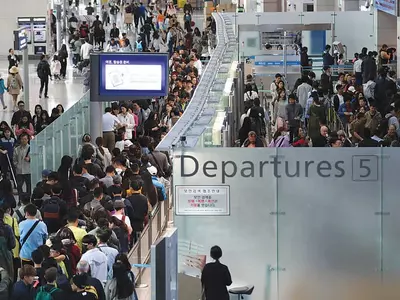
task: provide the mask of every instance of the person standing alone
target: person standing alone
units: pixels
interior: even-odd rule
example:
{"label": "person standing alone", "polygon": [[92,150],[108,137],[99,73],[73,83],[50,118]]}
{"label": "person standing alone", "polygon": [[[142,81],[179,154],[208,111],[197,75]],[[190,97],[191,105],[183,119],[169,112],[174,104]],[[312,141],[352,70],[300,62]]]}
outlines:
{"label": "person standing alone", "polygon": [[44,97],[48,99],[48,88],[49,78],[51,75],[50,66],[47,60],[47,56],[43,54],[37,67],[37,74],[41,82],[39,94],[39,98],[42,98],[43,88],[44,90]]}

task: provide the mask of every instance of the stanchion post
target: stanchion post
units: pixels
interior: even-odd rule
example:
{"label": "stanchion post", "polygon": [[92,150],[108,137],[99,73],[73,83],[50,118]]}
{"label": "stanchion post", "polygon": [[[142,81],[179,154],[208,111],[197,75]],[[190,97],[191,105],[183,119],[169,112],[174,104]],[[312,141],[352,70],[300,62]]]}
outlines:
{"label": "stanchion post", "polygon": [[24,95],[24,101],[26,110],[29,111],[30,108],[29,103],[29,92],[30,88],[29,79],[29,63],[28,58],[29,60],[28,53],[28,48],[27,48],[23,50],[23,66],[24,72],[23,76],[24,80],[23,79]]}

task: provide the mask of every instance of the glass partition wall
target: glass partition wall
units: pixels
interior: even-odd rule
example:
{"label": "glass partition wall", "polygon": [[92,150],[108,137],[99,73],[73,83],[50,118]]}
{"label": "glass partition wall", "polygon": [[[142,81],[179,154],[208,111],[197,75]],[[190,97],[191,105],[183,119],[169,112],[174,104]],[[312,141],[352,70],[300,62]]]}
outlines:
{"label": "glass partition wall", "polygon": [[[175,223],[179,230],[179,240],[201,245],[206,254],[210,247],[219,244],[224,254],[221,261],[229,266],[234,286],[255,284],[254,294],[248,299],[290,300],[297,299],[301,300],[340,299],[352,300],[363,299],[390,299],[399,293],[400,262],[397,254],[400,243],[398,236],[399,221],[397,216],[400,206],[397,196],[398,181],[396,176],[400,158],[396,150],[388,148],[326,149],[290,149],[278,148],[260,149],[220,148],[216,149],[177,149],[175,154],[181,156],[175,161],[174,185],[199,188],[212,185],[229,187],[229,216],[175,215]],[[194,159],[198,162],[197,171]]]}
{"label": "glass partition wall", "polygon": [[34,185],[41,180],[41,174],[44,169],[57,170],[64,155],[69,155],[76,159],[78,153],[78,149],[84,134],[89,132],[90,116],[89,101],[89,92],[87,92],[79,101],[66,111],[56,120],[48,126],[31,141],[31,148],[30,155],[32,156],[31,165],[31,180]]}

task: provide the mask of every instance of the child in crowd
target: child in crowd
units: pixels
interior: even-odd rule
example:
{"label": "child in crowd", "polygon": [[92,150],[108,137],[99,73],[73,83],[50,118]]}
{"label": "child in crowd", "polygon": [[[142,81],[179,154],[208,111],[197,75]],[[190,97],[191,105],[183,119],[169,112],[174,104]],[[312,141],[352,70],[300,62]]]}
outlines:
{"label": "child in crowd", "polygon": [[57,55],[54,55],[54,57],[51,66],[53,76],[54,74],[54,79],[58,81],[59,80],[60,80],[61,63]]}
{"label": "child in crowd", "polygon": [[0,72],[0,100],[4,110],[8,108],[7,107],[5,104],[4,99],[4,94],[6,90],[7,92],[7,89],[5,85],[4,78],[3,80],[2,75]]}

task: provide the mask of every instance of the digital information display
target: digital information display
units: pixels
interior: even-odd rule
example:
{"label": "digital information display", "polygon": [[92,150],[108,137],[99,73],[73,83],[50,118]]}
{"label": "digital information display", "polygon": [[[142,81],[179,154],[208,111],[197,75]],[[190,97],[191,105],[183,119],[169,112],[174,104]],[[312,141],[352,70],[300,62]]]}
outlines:
{"label": "digital information display", "polygon": [[14,49],[17,50],[23,50],[27,48],[28,44],[28,38],[27,29],[25,28],[21,28],[19,29],[14,31]]}
{"label": "digital information display", "polygon": [[142,99],[165,96],[168,94],[168,64],[169,58],[167,53],[97,53],[91,55],[91,99],[98,99],[90,101],[113,101],[133,99]]}
{"label": "digital information display", "polygon": [[383,11],[389,14],[397,16],[397,4],[398,0],[375,0],[375,6],[377,10]]}

